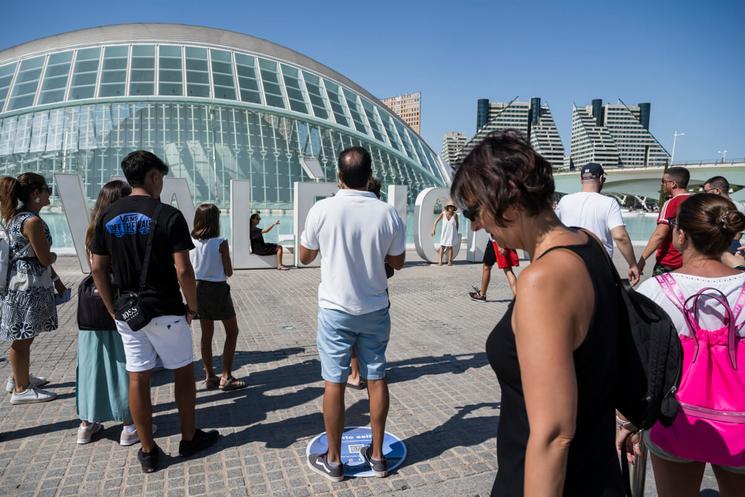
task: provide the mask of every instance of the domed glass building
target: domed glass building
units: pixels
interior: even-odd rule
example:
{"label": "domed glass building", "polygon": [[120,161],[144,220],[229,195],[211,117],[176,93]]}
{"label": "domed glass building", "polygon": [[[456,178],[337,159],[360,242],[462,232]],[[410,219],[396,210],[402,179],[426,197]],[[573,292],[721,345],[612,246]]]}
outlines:
{"label": "domed glass building", "polygon": [[290,49],[244,34],[209,28],[167,24],[130,24],[93,28],[47,37],[0,51],[0,174],[11,175],[37,170],[53,182],[53,172],[78,173],[82,177],[88,198],[95,198],[101,185],[120,173],[120,160],[129,152],[140,148],[153,151],[170,164],[172,176],[187,178],[196,202],[210,201],[225,206],[229,203],[230,179],[250,179],[251,185],[254,208],[291,209],[293,182],[312,181],[303,165],[319,162],[323,172],[320,181],[335,181],[336,156],[346,147],[360,145],[371,151],[375,175],[386,185],[397,184],[409,186],[409,204],[424,187],[445,185],[449,180],[443,164],[424,140],[366,90],[329,68]]}

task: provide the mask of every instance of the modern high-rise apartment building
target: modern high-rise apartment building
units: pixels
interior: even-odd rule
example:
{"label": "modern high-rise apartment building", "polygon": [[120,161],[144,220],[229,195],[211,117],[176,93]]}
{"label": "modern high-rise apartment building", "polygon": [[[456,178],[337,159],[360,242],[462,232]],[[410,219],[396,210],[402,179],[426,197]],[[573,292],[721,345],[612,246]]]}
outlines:
{"label": "modern high-rise apartment building", "polygon": [[392,111],[397,115],[410,127],[419,135],[421,132],[421,92],[417,91],[409,94],[401,95],[382,99],[382,102]]}
{"label": "modern high-rise apartment building", "polygon": [[643,103],[629,107],[621,101],[617,104],[605,104],[599,99],[593,99],[591,105],[584,107],[573,106],[570,165],[578,167],[589,162],[597,162],[606,167],[636,167],[663,166],[670,160],[670,156],[649,130],[651,103]]}
{"label": "modern high-rise apartment building", "polygon": [[444,164],[455,164],[459,156],[460,152],[466,143],[466,136],[461,132],[456,131],[446,132],[443,137],[443,141],[441,153],[441,158]]}
{"label": "modern high-rise apartment building", "polygon": [[545,158],[556,168],[563,167],[565,159],[565,152],[549,106],[542,103],[540,97],[534,97],[527,101],[517,101],[517,97],[508,103],[496,102],[491,102],[487,99],[479,99],[477,103],[477,132],[463,147],[456,163],[460,163],[470,151],[483,141],[488,134],[497,131],[509,129],[516,129],[528,137],[533,148]]}

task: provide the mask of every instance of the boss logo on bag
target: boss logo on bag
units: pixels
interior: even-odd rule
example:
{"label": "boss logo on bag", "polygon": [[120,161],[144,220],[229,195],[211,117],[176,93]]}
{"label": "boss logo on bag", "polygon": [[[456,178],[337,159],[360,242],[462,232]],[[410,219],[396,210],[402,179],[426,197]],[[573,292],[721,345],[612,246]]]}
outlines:
{"label": "boss logo on bag", "polygon": [[139,315],[139,310],[136,308],[131,308],[122,312],[122,319],[126,321],[134,319],[138,317]]}

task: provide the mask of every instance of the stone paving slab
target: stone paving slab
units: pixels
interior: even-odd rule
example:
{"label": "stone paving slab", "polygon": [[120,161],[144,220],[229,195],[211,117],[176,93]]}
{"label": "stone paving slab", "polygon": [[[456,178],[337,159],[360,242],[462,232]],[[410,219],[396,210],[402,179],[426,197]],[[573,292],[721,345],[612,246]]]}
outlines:
{"label": "stone paving slab", "polygon": [[[197,390],[197,425],[221,430],[221,441],[203,456],[188,460],[178,458],[179,427],[173,395],[172,374],[165,370],[154,375],[152,393],[158,445],[168,454],[159,473],[143,475],[136,458],[137,447],[118,446],[119,426],[106,422],[106,430],[91,445],[75,445],[77,423],[74,395],[76,354],[75,300],[60,307],[60,330],[39,336],[32,349],[32,372],[52,379],[49,388],[59,394],[59,400],[39,405],[11,406],[8,394],[0,397],[0,497],[119,496],[189,496],[354,497],[379,495],[416,496],[488,496],[496,470],[496,432],[499,415],[499,388],[484,352],[486,336],[505,311],[511,297],[501,272],[495,271],[486,304],[469,300],[465,293],[480,280],[480,265],[461,262],[452,267],[427,266],[410,253],[411,262],[391,280],[392,332],[388,353],[391,406],[387,430],[405,440],[409,455],[403,466],[387,479],[350,479],[335,485],[310,472],[304,461],[307,443],[323,429],[321,410],[322,383],[315,341],[316,299],[319,269],[239,271],[229,280],[240,326],[234,376],[246,378],[249,388],[231,392]],[[347,392],[347,425],[366,425],[370,420],[365,392]],[[76,258],[62,257],[55,266],[65,282],[76,284],[82,278]],[[5,344],[0,359],[0,380],[10,375]],[[224,337],[218,324],[213,347],[216,355],[220,355]],[[199,359],[199,324],[194,325],[194,357]],[[202,380],[201,361],[195,362],[196,380]],[[709,471],[704,488],[717,488]],[[647,495],[655,495],[649,470]],[[711,489],[706,497],[719,495]]]}

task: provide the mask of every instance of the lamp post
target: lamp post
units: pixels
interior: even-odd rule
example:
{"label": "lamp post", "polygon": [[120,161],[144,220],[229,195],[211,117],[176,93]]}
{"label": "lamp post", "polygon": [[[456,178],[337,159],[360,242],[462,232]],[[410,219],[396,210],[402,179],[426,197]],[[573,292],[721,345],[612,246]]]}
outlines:
{"label": "lamp post", "polygon": [[670,164],[671,166],[674,164],[674,160],[676,145],[678,135],[679,136],[685,136],[684,132],[677,133],[679,132],[676,130],[673,135],[674,139],[672,149]]}
{"label": "lamp post", "polygon": [[719,150],[717,153],[721,155],[721,163],[724,164],[726,160],[726,155],[728,151],[726,149],[724,150]]}

